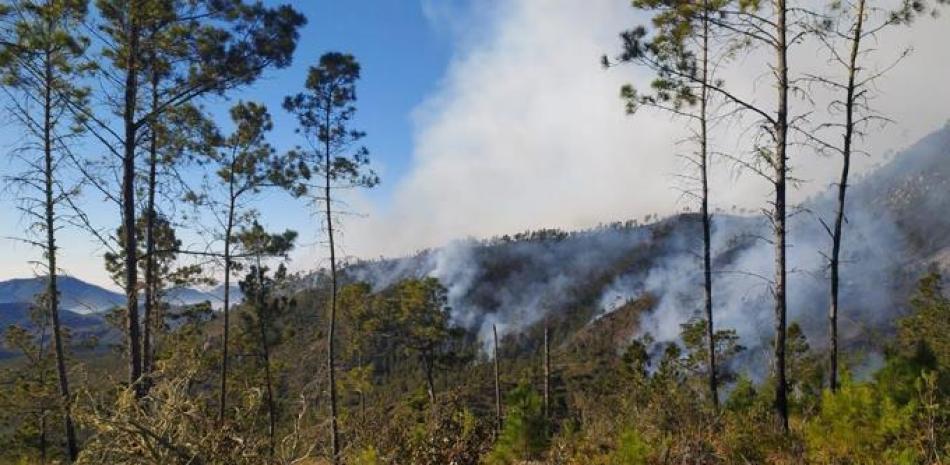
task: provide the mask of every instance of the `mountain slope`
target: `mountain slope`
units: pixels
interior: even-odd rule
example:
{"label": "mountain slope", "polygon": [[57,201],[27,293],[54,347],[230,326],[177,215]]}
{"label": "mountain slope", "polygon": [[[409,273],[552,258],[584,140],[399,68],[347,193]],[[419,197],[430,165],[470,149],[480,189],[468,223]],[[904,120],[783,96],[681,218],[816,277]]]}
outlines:
{"label": "mountain slope", "polygon": [[[78,344],[93,338],[102,343],[115,343],[121,340],[121,334],[116,330],[108,325],[103,317],[97,314],[82,314],[67,310],[60,310],[60,316],[61,324],[68,329],[72,343]],[[31,304],[25,303],[0,303],[0,336],[11,324],[35,330],[35,325],[31,319]],[[12,356],[16,353],[9,348],[0,346],[0,358]]]}
{"label": "mountain slope", "polygon": [[[544,319],[555,323],[557,330],[570,337],[617,309],[628,309],[627,303],[649,298],[650,308],[638,310],[636,329],[627,338],[649,333],[657,342],[677,341],[681,324],[699,313],[702,295],[699,255],[701,232],[697,214],[680,214],[651,224],[619,223],[579,232],[547,230],[479,241],[460,241],[410,257],[354,263],[345,269],[348,279],[366,281],[379,290],[409,276],[435,276],[448,288],[453,321],[487,341],[493,323],[503,334],[518,340],[518,334],[534,334],[533,326]],[[891,322],[905,311],[904,305],[917,279],[933,263],[946,267],[950,262],[950,217],[942,214],[950,209],[950,127],[946,127],[919,141],[876,170],[851,183],[843,252],[841,338],[852,345],[870,343],[876,334],[892,331]],[[773,252],[767,220],[761,217],[718,215],[713,218],[714,293],[717,328],[735,328],[750,357],[766,358],[772,321],[769,282],[773,273]],[[808,200],[789,220],[789,320],[800,323],[814,346],[823,346],[828,298],[825,255],[832,244],[819,219],[830,219],[835,208],[831,191]],[[613,328],[610,334],[625,334]]]}
{"label": "mountain slope", "polygon": [[[59,276],[58,280],[62,308],[79,313],[91,313],[105,311],[124,302],[124,297],[120,294],[69,276]],[[42,277],[15,279],[0,282],[0,303],[25,303],[34,302],[36,295],[45,292],[46,280]]]}

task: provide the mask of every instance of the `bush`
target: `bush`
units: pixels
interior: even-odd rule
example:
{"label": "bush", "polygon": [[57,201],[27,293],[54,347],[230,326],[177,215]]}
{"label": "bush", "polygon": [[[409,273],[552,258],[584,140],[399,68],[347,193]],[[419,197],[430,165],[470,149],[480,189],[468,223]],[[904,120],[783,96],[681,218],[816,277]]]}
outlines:
{"label": "bush", "polygon": [[805,436],[810,462],[817,464],[852,464],[856,465],[885,463],[896,464],[918,464],[917,451],[904,438],[912,431],[917,404],[912,401],[901,406],[872,383],[856,384],[846,378],[836,394],[826,390],[822,395],[820,413],[805,425]]}
{"label": "bush", "polygon": [[507,401],[508,410],[504,422],[504,426],[493,449],[486,459],[486,463],[491,465],[510,464],[520,460],[528,460],[537,459],[546,450],[548,443],[546,428],[547,424],[543,414],[540,396],[527,384],[522,384],[509,394]]}

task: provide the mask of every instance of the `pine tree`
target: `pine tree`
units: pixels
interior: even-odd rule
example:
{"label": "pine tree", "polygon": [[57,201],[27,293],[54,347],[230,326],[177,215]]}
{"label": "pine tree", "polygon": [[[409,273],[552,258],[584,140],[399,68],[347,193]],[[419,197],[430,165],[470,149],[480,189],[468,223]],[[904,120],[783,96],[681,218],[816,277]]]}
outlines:
{"label": "pine tree", "polygon": [[[617,63],[633,63],[651,70],[656,75],[649,94],[641,94],[631,84],[621,88],[621,95],[626,102],[627,112],[632,114],[642,107],[654,108],[681,117],[698,126],[698,130],[691,139],[697,146],[696,154],[688,159],[698,170],[698,176],[683,176],[699,185],[686,191],[699,199],[703,242],[703,304],[707,325],[706,344],[709,397],[714,407],[718,409],[719,403],[713,310],[711,239],[711,214],[709,210],[709,182],[710,148],[709,127],[714,117],[710,111],[710,86],[715,81],[710,64],[713,52],[710,38],[710,15],[719,7],[721,2],[708,0],[677,2],[675,9],[662,0],[638,0],[633,2],[634,7],[646,10],[659,10],[652,22],[656,30],[648,42],[643,42],[647,33],[646,27],[639,27],[622,33],[624,52],[616,58]],[[683,38],[686,34],[696,36],[695,44]],[[612,66],[611,60],[605,56],[602,61],[605,66]]]}
{"label": "pine tree", "polygon": [[[701,85],[740,112],[752,115],[756,119],[755,127],[763,129],[769,142],[760,145],[757,139],[751,151],[756,159],[752,162],[735,157],[728,157],[767,180],[774,190],[769,217],[774,236],[775,268],[772,289],[774,300],[774,335],[772,369],[775,380],[774,405],[776,422],[781,431],[788,432],[788,386],[785,353],[787,326],[787,192],[789,175],[788,158],[789,140],[794,128],[789,115],[790,106],[789,97],[792,87],[788,59],[789,49],[808,33],[800,16],[810,16],[809,9],[795,5],[789,7],[787,0],[772,0],[768,2],[723,0],[702,5],[708,12],[702,16],[709,26],[733,53],[738,49],[761,48],[772,53],[775,59],[768,65],[775,92],[775,106],[769,106],[758,103],[752,98],[735,93],[733,89],[720,82],[701,82],[697,73],[688,72],[677,66],[660,66],[674,79]],[[663,0],[655,2],[645,2],[660,23],[689,24],[695,5],[674,0]],[[624,55],[632,57],[646,56],[652,45],[646,40],[646,29],[641,27],[624,36]],[[684,27],[674,29],[677,33],[670,36],[674,50],[682,50],[682,42],[696,39],[698,31]],[[703,36],[711,34],[704,27]]]}
{"label": "pine tree", "polygon": [[[298,35],[297,30],[306,20],[289,6],[267,7],[260,3],[245,3],[239,0],[224,2],[209,0],[174,2],[163,0],[99,0],[97,20],[102,40],[100,45],[103,91],[102,99],[113,114],[120,115],[119,130],[113,129],[108,117],[82,111],[86,126],[107,149],[120,166],[119,195],[109,197],[120,206],[124,242],[119,245],[125,261],[123,283],[127,304],[128,382],[136,387],[139,395],[145,394],[141,381],[143,360],[138,309],[138,261],[136,196],[137,156],[145,131],[165,113],[209,94],[220,94],[256,80],[266,68],[289,66]],[[163,62],[167,67],[162,70],[165,79],[153,83],[153,97],[158,84],[166,83],[148,105],[144,96],[148,88],[142,81],[154,77],[161,57],[174,57]],[[112,192],[105,185],[101,191]],[[153,214],[154,204],[148,210]]]}
{"label": "pine tree", "polygon": [[268,413],[268,456],[274,456],[277,439],[276,432],[278,419],[277,402],[271,365],[271,347],[278,341],[274,333],[278,311],[287,304],[277,295],[287,278],[287,271],[283,264],[269,277],[265,261],[272,258],[285,256],[293,247],[297,233],[289,230],[281,234],[268,234],[259,223],[255,222],[251,226],[243,228],[237,237],[242,249],[249,257],[251,265],[245,278],[240,284],[242,292],[254,311],[253,322],[248,321],[248,326],[256,326],[256,331],[250,328],[245,329],[246,333],[256,333],[258,337],[259,357],[264,373],[265,400]]}
{"label": "pine tree", "polygon": [[379,177],[368,167],[368,149],[357,145],[366,134],[349,127],[356,110],[356,83],[360,77],[360,66],[352,55],[333,52],[322,55],[317,66],[310,67],[305,85],[306,91],[285,98],[284,107],[298,118],[298,130],[308,142],[306,148],[299,148],[293,153],[299,158],[304,169],[300,175],[312,181],[310,188],[313,199],[322,204],[330,258],[330,287],[327,344],[327,365],[330,396],[330,444],[333,464],[339,463],[341,447],[339,443],[335,348],[338,277],[334,223],[336,190],[355,187],[370,188],[379,183]]}
{"label": "pine tree", "polygon": [[258,213],[251,207],[252,200],[265,189],[276,188],[301,189],[293,184],[297,174],[293,171],[293,164],[286,155],[278,155],[265,138],[273,126],[270,114],[264,106],[253,102],[241,102],[231,108],[230,113],[235,129],[233,133],[217,142],[210,155],[214,168],[215,186],[205,198],[220,226],[212,235],[221,240],[223,247],[220,256],[223,261],[223,335],[219,395],[219,419],[224,419],[227,406],[227,385],[229,354],[231,277],[233,273],[236,240],[235,233],[242,228],[250,227]]}
{"label": "pine tree", "polygon": [[10,1],[3,33],[7,40],[0,55],[5,90],[14,102],[13,115],[28,136],[26,144],[17,152],[28,168],[13,180],[22,187],[21,198],[22,209],[29,219],[29,236],[42,235],[42,239],[27,239],[43,251],[46,278],[45,305],[50,319],[60,397],[58,401],[63,412],[67,459],[73,462],[79,451],[71,413],[71,397],[60,318],[57,233],[69,219],[64,207],[70,206],[79,186],[71,186],[64,166],[72,154],[71,149],[80,132],[68,118],[67,104],[84,105],[88,90],[76,84],[88,70],[81,61],[90,41],[77,32],[87,15],[87,1],[80,0]]}

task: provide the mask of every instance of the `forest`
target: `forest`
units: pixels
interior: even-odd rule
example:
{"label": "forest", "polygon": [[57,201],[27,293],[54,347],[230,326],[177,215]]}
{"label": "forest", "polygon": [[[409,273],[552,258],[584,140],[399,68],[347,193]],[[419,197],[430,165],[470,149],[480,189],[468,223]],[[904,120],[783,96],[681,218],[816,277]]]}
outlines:
{"label": "forest", "polygon": [[[877,38],[940,21],[948,0],[620,0],[644,20],[615,33],[614,48],[589,60],[601,72],[647,75],[649,84],[616,88],[616,110],[635,125],[647,118],[671,118],[687,135],[677,143],[687,169],[679,175],[685,211],[605,220],[586,229],[548,228],[457,241],[398,257],[353,257],[340,245],[354,212],[351,193],[371,191],[385,181],[375,166],[357,115],[361,62],[345,50],[322,53],[295,89],[283,89],[280,109],[244,97],[268,84],[267,73],[290,67],[310,39],[300,33],[309,20],[296,4],[249,0],[4,0],[0,2],[0,88],[8,125],[0,161],[1,194],[16,204],[0,220],[19,229],[16,241],[32,249],[34,277],[0,282],[0,464],[281,465],[587,465],[707,464],[938,465],[950,462],[950,298],[942,276],[950,267],[950,123],[859,177],[853,163],[874,151],[866,136],[898,122],[876,106],[881,84],[902,66],[910,50],[889,50]],[[287,215],[311,216],[327,259],[292,272],[290,258],[312,235],[264,219],[262,199],[275,192],[288,198]],[[717,163],[769,185],[759,211],[721,209],[710,172]],[[116,290],[104,289],[62,271],[65,230],[78,231],[99,250],[94,267],[104,270]],[[834,161],[834,185],[800,202],[792,197],[803,182],[793,163],[815,154]],[[295,122],[293,149],[279,149],[273,134],[280,114]],[[761,74],[753,91],[729,79],[731,70],[752,62]],[[818,70],[797,65],[800,52],[828,58]],[[89,198],[112,212],[105,218],[87,208]],[[210,101],[228,102],[227,112],[209,111]]]}

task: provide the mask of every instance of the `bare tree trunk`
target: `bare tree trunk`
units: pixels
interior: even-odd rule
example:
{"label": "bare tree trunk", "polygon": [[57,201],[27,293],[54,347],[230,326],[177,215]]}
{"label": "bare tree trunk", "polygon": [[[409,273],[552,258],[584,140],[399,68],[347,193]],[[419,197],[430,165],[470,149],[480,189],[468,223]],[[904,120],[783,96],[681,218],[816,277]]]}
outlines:
{"label": "bare tree trunk", "polygon": [[40,459],[40,463],[44,465],[48,464],[47,454],[47,438],[46,415],[46,411],[41,411],[39,415],[39,439]]}
{"label": "bare tree trunk", "polygon": [[844,130],[842,155],[843,163],[838,188],[837,208],[833,233],[833,245],[830,263],[831,271],[831,306],[829,315],[830,345],[829,383],[832,391],[838,391],[838,325],[839,303],[840,253],[843,234],[843,223],[845,215],[845,204],[849,173],[854,129],[854,113],[856,86],[857,60],[859,55],[865,10],[865,0],[859,0],[856,9],[856,15],[852,41],[852,45],[848,67],[848,80],[845,111],[846,119]]}
{"label": "bare tree trunk", "polygon": [[258,282],[258,314],[264,370],[265,370],[265,390],[269,421],[268,428],[268,436],[269,440],[268,451],[270,457],[274,457],[276,442],[276,407],[273,392],[273,385],[270,364],[270,350],[267,338],[267,333],[265,309],[265,302],[263,293],[264,287],[264,276],[262,268],[260,254],[257,258]]}
{"label": "bare tree trunk", "polygon": [[709,78],[708,74],[709,58],[709,9],[708,0],[704,0],[702,18],[702,80],[700,106],[701,144],[700,160],[701,180],[701,206],[703,237],[704,304],[707,323],[708,377],[710,396],[714,409],[718,410],[719,406],[715,335],[713,312],[711,261],[711,216],[709,212],[708,167],[708,121],[707,114]]}
{"label": "bare tree trunk", "polygon": [[[330,255],[331,286],[329,323],[327,343],[327,363],[330,399],[331,418],[330,423],[332,463],[336,465],[340,463],[340,447],[338,426],[337,393],[335,370],[335,326],[337,297],[337,275],[331,197],[332,163],[329,136],[325,143],[325,181],[324,190],[325,212]],[[327,105],[326,122],[326,127],[330,128],[330,109],[333,105]]]}
{"label": "bare tree trunk", "polygon": [[436,406],[435,387],[435,383],[433,374],[434,370],[434,363],[432,359],[432,355],[424,350],[420,355],[422,361],[426,379],[427,387],[427,394],[431,405],[434,410]]}
{"label": "bare tree trunk", "polygon": [[[55,209],[53,143],[53,102],[52,89],[54,81],[51,51],[47,49],[45,54],[44,87],[44,124],[43,128],[44,160],[44,174],[46,249],[47,267],[48,271],[47,292],[48,313],[52,324],[54,347],[60,395],[63,409],[67,459],[71,462],[75,460],[78,454],[78,448],[71,413],[71,400],[59,312],[59,294],[57,277],[58,269],[57,261],[56,228],[55,222],[56,216]],[[45,414],[43,424],[44,446],[45,450]],[[50,31],[53,24],[48,24]]]}
{"label": "bare tree trunk", "polygon": [[493,347],[494,363],[494,372],[496,419],[496,437],[501,433],[503,419],[502,416],[501,389],[500,385],[499,368],[498,345],[498,339],[496,325],[492,325],[494,343]]}
{"label": "bare tree trunk", "polygon": [[777,60],[776,71],[778,95],[778,106],[774,130],[776,146],[774,163],[774,173],[775,202],[772,220],[775,233],[775,318],[774,373],[776,377],[774,403],[778,424],[784,432],[788,433],[788,414],[786,364],[786,323],[787,311],[786,278],[786,188],[787,164],[788,98],[789,86],[787,56],[787,9],[785,0],[774,0],[777,12],[776,33],[777,42],[776,46]]}
{"label": "bare tree trunk", "polygon": [[549,329],[547,322],[545,322],[544,330],[543,353],[543,374],[544,378],[543,383],[543,401],[544,415],[546,419],[550,420],[550,377],[551,373],[550,366]]}
{"label": "bare tree trunk", "polygon": [[[152,374],[154,362],[153,325],[154,314],[156,285],[155,266],[155,235],[154,231],[156,218],[155,199],[157,176],[157,136],[155,117],[150,122],[151,136],[149,148],[149,170],[147,184],[147,197],[145,234],[146,246],[146,256],[143,319],[143,375],[147,378]],[[158,105],[158,74],[153,70],[151,78],[152,92],[152,105],[153,111]],[[146,380],[144,390],[149,389],[149,384]]]}
{"label": "bare tree trunk", "polygon": [[231,251],[231,239],[234,222],[235,207],[234,182],[233,176],[234,164],[232,158],[229,182],[229,200],[224,242],[224,282],[223,305],[223,330],[222,353],[219,394],[219,411],[218,418],[219,422],[223,422],[225,417],[227,400],[227,381],[229,357],[229,335],[230,277],[232,264]]}
{"label": "bare tree trunk", "polygon": [[124,284],[127,304],[128,382],[135,391],[136,395],[141,397],[144,393],[141,387],[142,362],[138,305],[137,266],[138,262],[137,245],[135,226],[136,219],[135,204],[135,161],[137,126],[135,121],[138,84],[138,66],[137,61],[139,38],[139,30],[137,22],[138,2],[132,0],[129,5],[128,48],[126,54],[125,83],[123,120],[125,132],[123,144],[122,175],[122,217],[124,241]]}

